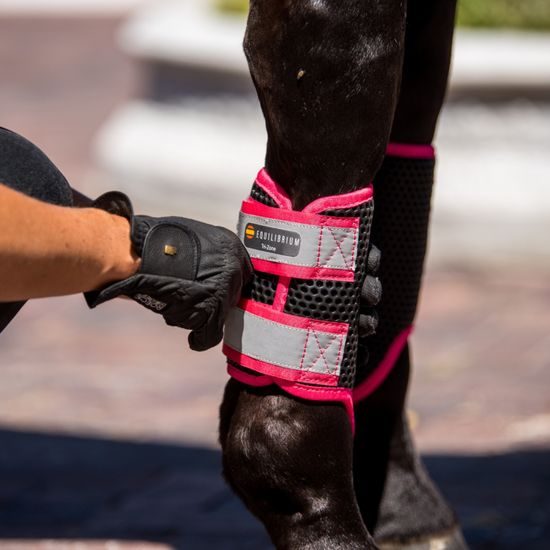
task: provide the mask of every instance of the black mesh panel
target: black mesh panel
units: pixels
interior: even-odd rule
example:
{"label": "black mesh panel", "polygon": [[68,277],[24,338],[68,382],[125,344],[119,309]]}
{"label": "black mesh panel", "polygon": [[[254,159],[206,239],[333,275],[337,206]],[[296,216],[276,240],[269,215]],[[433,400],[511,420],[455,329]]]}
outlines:
{"label": "black mesh panel", "polygon": [[277,207],[276,203],[261,187],[254,183],[251,192],[251,198],[261,203],[271,207]]}
{"label": "black mesh panel", "polygon": [[366,345],[370,354],[368,366],[362,362],[358,376],[358,381],[362,380],[371,369],[378,365],[391,343],[399,333],[413,323],[417,306],[427,244],[427,239],[435,161],[430,159],[407,159],[387,156],[375,180],[375,196],[376,204],[372,232],[372,241],[382,252],[379,276],[383,287],[382,300],[377,307],[379,315],[379,326],[376,334],[366,339]]}
{"label": "black mesh panel", "polygon": [[[273,275],[257,272],[255,272],[249,285],[244,289],[243,294],[246,298],[250,298],[258,302],[269,305],[273,305],[278,281],[278,277]],[[257,201],[268,206],[276,207],[277,205],[271,197],[260,187],[256,183],[252,186],[251,197]]]}
{"label": "black mesh panel", "polygon": [[249,290],[249,297],[254,300],[261,303],[272,305],[274,301],[278,278],[277,276],[258,272],[255,272]]}

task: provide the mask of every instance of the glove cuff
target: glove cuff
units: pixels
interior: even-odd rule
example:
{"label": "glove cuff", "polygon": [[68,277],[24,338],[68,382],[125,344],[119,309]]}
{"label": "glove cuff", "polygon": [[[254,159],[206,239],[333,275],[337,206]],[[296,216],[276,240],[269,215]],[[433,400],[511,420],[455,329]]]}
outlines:
{"label": "glove cuff", "polygon": [[126,218],[131,223],[134,214],[133,206],[128,196],[122,192],[112,191],[102,195],[92,202],[91,207],[101,209],[110,213],[116,215]]}
{"label": "glove cuff", "polygon": [[[115,191],[111,191],[100,196],[94,200],[90,207],[100,209],[105,211],[125,218],[133,225],[133,206],[128,196],[121,192]],[[96,290],[83,293],[89,308],[94,308],[107,300],[101,298],[102,290]],[[133,237],[132,242],[133,245]]]}
{"label": "glove cuff", "polygon": [[[104,210],[112,214],[124,217],[130,222],[131,229],[130,235],[133,249],[142,260],[138,274],[147,277],[160,277],[191,281],[196,279],[201,246],[196,233],[178,218],[154,218],[134,215],[131,201],[124,193],[114,191],[102,195],[92,203],[92,207]],[[132,283],[135,277],[129,279],[115,282],[102,289],[83,293],[90,309],[122,294],[136,298]],[[143,298],[137,300],[150,309],[161,312],[160,303],[164,308],[167,303],[160,302],[143,293],[138,294]]]}

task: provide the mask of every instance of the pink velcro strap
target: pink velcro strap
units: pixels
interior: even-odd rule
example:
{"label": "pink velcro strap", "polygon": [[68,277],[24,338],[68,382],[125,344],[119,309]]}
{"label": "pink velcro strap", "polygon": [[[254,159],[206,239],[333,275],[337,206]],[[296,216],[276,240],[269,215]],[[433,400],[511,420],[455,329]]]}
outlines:
{"label": "pink velcro strap", "polygon": [[232,310],[227,321],[223,351],[228,358],[238,364],[256,372],[272,376],[282,380],[330,386],[337,386],[341,370],[343,354],[349,328],[349,324],[314,320],[287,314],[251,300],[243,300],[238,307]]}
{"label": "pink velcro strap", "polygon": [[[317,199],[310,203],[304,208],[303,212],[315,213],[319,213],[335,209],[343,209],[352,208],[371,200],[373,196],[373,186],[370,184],[358,190],[342,194],[322,197]],[[285,190],[270,177],[265,168],[262,168],[257,176],[255,182],[280,208],[288,210],[293,210],[292,203]]]}
{"label": "pink velcro strap", "polygon": [[384,382],[392,371],[405,347],[409,338],[413,331],[413,327],[411,325],[397,335],[389,347],[383,359],[369,376],[353,390],[353,399],[354,403],[358,403],[364,400],[377,390]]}
{"label": "pink velcro strap", "polygon": [[353,398],[351,389],[339,387],[330,388],[313,386],[283,380],[265,375],[257,375],[250,374],[232,365],[228,365],[228,373],[231,377],[245,385],[258,388],[274,385],[279,387],[292,396],[309,401],[336,403],[343,405],[350,421],[352,433],[353,435],[355,431],[355,418]]}
{"label": "pink velcro strap", "polygon": [[424,159],[431,160],[435,158],[435,149],[432,145],[420,144],[389,143],[387,147],[386,154],[388,156],[412,159]]}
{"label": "pink velcro strap", "polygon": [[289,199],[281,188],[270,179],[266,171],[262,169],[255,183],[277,204],[278,208],[270,207],[251,198],[243,202],[238,229],[238,234],[245,245],[256,270],[281,277],[349,281],[355,281],[360,221],[359,217],[330,216],[320,213],[352,208],[372,199],[372,188],[368,187],[352,193],[322,198],[311,203],[302,211],[292,210]]}
{"label": "pink velcro strap", "polygon": [[243,202],[238,229],[238,235],[244,243],[256,270],[280,276],[307,279],[325,279],[353,281],[355,277],[359,227],[359,218],[333,217],[269,207],[250,199]]}

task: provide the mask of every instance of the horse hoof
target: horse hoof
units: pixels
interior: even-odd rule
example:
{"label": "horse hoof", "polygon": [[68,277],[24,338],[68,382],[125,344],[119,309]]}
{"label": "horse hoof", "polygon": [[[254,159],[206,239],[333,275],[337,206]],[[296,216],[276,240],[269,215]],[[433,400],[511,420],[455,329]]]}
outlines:
{"label": "horse hoof", "polygon": [[458,528],[449,533],[430,537],[425,539],[418,539],[414,541],[406,542],[400,542],[382,541],[376,542],[381,550],[469,550],[460,529]]}

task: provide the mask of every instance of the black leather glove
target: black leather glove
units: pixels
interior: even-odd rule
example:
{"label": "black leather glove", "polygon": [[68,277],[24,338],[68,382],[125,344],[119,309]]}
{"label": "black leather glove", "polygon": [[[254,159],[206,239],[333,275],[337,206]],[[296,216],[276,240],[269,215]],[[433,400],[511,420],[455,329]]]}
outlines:
{"label": "black leather glove", "polygon": [[136,252],[142,259],[141,267],[137,273],[128,279],[113,283],[98,291],[89,292],[84,295],[90,308],[122,295],[130,297],[152,311],[162,314],[167,324],[190,330],[189,343],[193,350],[202,351],[217,345],[223,337],[223,326],[228,312],[239,300],[242,288],[251,277],[252,268],[248,255],[237,236],[225,228],[213,226],[194,220],[177,217],[154,218],[134,215],[131,203],[127,196],[118,192],[110,192],[98,198],[92,206],[127,218],[131,224],[131,241]]}

